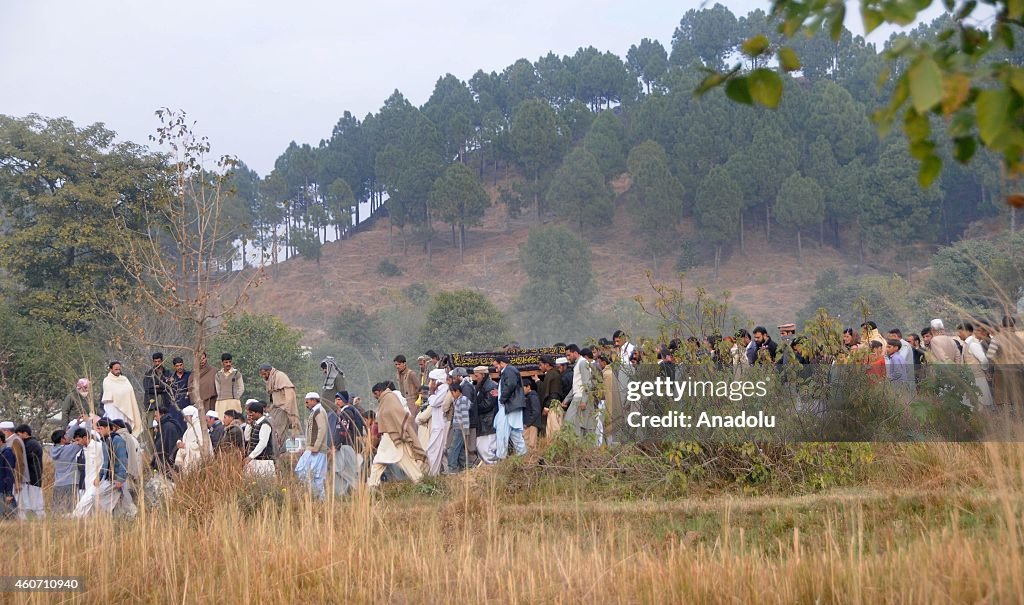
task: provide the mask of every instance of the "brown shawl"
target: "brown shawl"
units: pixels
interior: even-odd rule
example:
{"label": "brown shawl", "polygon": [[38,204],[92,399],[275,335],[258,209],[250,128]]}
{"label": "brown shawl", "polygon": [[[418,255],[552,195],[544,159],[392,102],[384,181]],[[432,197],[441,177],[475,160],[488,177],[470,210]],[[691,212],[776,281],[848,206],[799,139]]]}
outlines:
{"label": "brown shawl", "polygon": [[404,443],[410,446],[417,461],[425,460],[426,456],[417,436],[410,414],[397,397],[391,390],[387,389],[381,395],[376,419],[381,433],[387,433],[396,446],[400,446]]}

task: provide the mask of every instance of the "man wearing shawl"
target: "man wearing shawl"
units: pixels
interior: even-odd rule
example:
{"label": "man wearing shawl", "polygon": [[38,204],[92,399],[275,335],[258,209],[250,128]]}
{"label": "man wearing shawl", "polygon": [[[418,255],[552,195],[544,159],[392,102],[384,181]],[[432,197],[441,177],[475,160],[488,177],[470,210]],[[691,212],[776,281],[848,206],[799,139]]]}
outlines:
{"label": "man wearing shawl", "polygon": [[445,417],[444,408],[445,399],[449,396],[449,386],[446,379],[446,374],[443,369],[437,368],[428,372],[430,394],[427,400],[427,405],[430,411],[430,429],[426,452],[428,467],[428,475],[435,476],[440,473],[445,450],[445,444],[449,424]]}
{"label": "man wearing shawl", "polygon": [[335,403],[336,393],[347,393],[344,373],[337,364],[333,356],[327,356],[321,361],[320,366],[325,378],[321,386],[320,399],[321,404],[324,408],[333,413],[337,413],[338,409]]}
{"label": "man wearing shawl", "polygon": [[405,355],[396,355],[393,360],[396,370],[396,382],[398,389],[406,401],[407,408],[411,414],[415,414],[418,410],[416,408],[420,391],[420,380],[415,371],[408,367]]}
{"label": "man wearing shawl", "polygon": [[379,384],[373,389],[379,403],[376,419],[381,435],[381,441],[374,458],[368,483],[371,488],[379,486],[383,474],[389,464],[396,464],[413,483],[421,481],[423,475],[422,466],[426,458],[425,454],[417,439],[411,416],[408,409],[391,389]]}
{"label": "man wearing shawl", "polygon": [[[0,430],[6,437],[4,448],[12,452],[14,461],[13,468],[13,494],[15,501],[19,502],[19,510],[21,507],[20,503],[25,493],[25,488],[29,485],[30,471],[24,442],[15,432],[15,426],[12,421],[0,422]],[[19,517],[24,513],[18,510]]]}
{"label": "man wearing shawl", "polygon": [[273,452],[279,456],[285,454],[285,442],[288,436],[295,433],[300,425],[299,422],[295,387],[289,377],[283,372],[274,368],[269,362],[260,366],[260,375],[265,382],[268,393],[269,406],[267,410],[273,430]]}
{"label": "man wearing shawl", "polygon": [[229,353],[223,353],[221,357],[222,369],[216,372],[214,380],[216,392],[216,400],[214,409],[220,418],[228,408],[241,412],[242,408],[241,397],[245,389],[244,380],[239,370],[233,367],[233,356]]}
{"label": "man wearing shawl", "polygon": [[208,363],[206,351],[199,354],[199,368],[191,373],[188,384],[189,398],[193,406],[207,410],[215,409],[217,397],[216,384],[216,372]]}
{"label": "man wearing shawl", "polygon": [[108,367],[109,371],[103,382],[102,400],[105,416],[111,420],[120,419],[124,420],[133,427],[133,433],[137,435],[144,431],[144,427],[135,392],[130,382],[122,373],[121,362],[112,360]]}

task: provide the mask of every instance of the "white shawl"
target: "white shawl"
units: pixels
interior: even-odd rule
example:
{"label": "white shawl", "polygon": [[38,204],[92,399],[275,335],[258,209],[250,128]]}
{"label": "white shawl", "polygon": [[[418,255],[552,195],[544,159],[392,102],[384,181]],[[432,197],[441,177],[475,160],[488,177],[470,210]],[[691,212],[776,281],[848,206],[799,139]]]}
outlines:
{"label": "white shawl", "polygon": [[145,431],[138,405],[135,392],[129,380],[123,374],[117,377],[110,373],[103,380],[102,400],[105,407],[110,406],[116,408],[131,425],[133,435],[140,435]]}

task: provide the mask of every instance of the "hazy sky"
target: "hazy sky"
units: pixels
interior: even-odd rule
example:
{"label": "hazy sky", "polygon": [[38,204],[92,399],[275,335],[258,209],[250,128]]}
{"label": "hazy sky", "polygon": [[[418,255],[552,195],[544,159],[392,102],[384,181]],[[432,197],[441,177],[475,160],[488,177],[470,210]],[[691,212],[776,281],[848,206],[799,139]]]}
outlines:
{"label": "hazy sky", "polygon": [[[264,175],[291,140],[317,145],[347,108],[360,118],[376,110],[397,87],[417,106],[426,102],[438,77],[449,72],[467,81],[478,68],[498,71],[522,57],[533,60],[553,49],[558,55],[573,54],[578,47],[590,45],[624,56],[627,48],[644,37],[657,38],[669,49],[672,32],[687,9],[699,7],[699,1],[638,0],[623,3],[604,0],[526,0],[498,2],[459,0],[423,3],[377,0],[371,2],[179,0],[172,3],[101,0],[76,1],[0,0],[0,113],[19,116],[30,113],[68,117],[81,124],[103,121],[123,138],[143,143],[158,125],[152,111],[161,106],[184,109],[199,122],[197,131],[209,137],[217,153],[233,153]],[[735,0],[724,2],[737,16],[769,5],[769,1]],[[860,17],[847,17],[847,27],[860,32]]]}

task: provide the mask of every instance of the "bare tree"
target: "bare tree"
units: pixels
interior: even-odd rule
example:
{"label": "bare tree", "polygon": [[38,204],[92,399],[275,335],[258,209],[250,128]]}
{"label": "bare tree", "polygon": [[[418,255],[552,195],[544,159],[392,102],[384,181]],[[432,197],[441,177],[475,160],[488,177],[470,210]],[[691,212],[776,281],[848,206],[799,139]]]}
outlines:
{"label": "bare tree", "polygon": [[[140,210],[143,218],[138,228],[120,219],[116,228],[122,232],[126,245],[120,260],[134,287],[135,304],[121,305],[121,311],[131,311],[120,318],[133,338],[149,347],[192,352],[196,368],[212,331],[219,322],[237,312],[248,299],[248,292],[263,280],[263,268],[235,273],[230,270],[237,230],[224,223],[221,213],[224,200],[229,193],[227,180],[238,160],[228,156],[218,157],[212,170],[205,167],[211,149],[208,140],[193,133],[194,122],[187,122],[185,112],[166,109],[156,111],[161,125],[151,140],[166,150],[166,163],[153,199]],[[146,314],[156,314],[169,319],[179,327],[176,333],[189,336],[191,342],[161,342],[151,337],[153,323],[140,318]],[[155,331],[165,334],[173,331],[162,329]]]}

